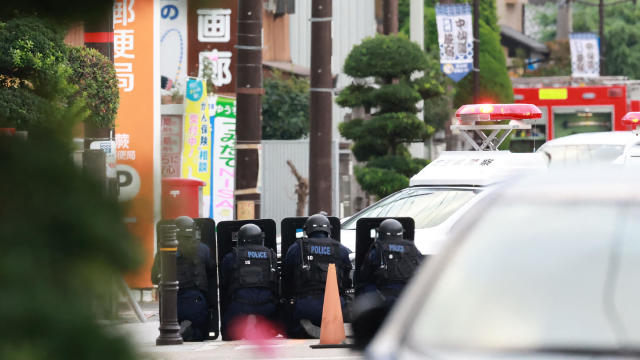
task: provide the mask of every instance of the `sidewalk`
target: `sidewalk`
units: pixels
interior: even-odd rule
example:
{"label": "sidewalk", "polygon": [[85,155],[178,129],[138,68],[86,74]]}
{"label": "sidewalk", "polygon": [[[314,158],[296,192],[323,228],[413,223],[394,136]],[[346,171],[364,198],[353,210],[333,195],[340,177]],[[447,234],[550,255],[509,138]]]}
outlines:
{"label": "sidewalk", "polygon": [[318,339],[305,340],[277,338],[259,344],[246,341],[227,341],[215,340],[169,346],[156,346],[155,342],[159,333],[158,302],[145,302],[140,304],[147,321],[144,323],[140,323],[133,312],[126,307],[121,308],[120,315],[121,323],[114,325],[116,331],[126,334],[143,356],[149,356],[153,359],[179,360],[200,359],[249,359],[255,358],[264,359],[283,359],[287,360],[308,359],[327,360],[350,359],[362,359],[362,354],[348,349],[343,348],[331,349],[312,349],[308,346],[318,344]]}

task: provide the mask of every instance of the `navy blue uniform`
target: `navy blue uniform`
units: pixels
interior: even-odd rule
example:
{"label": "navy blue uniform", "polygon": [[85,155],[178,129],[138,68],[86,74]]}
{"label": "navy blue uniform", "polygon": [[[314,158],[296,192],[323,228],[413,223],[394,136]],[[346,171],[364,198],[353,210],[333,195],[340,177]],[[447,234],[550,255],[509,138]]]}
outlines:
{"label": "navy blue uniform", "polygon": [[[244,280],[252,282],[251,286],[245,287],[241,284],[240,276],[251,277],[251,274],[236,274],[237,268],[236,259],[237,251],[227,253],[223,260],[220,278],[222,288],[226,290],[222,298],[225,304],[225,312],[222,316],[222,328],[223,340],[230,340],[229,327],[233,320],[240,316],[253,314],[261,316],[273,322],[277,322],[277,272],[273,274],[273,278],[269,279],[268,276],[252,281],[249,278]],[[257,260],[269,255],[270,252],[273,260],[274,271],[276,269],[276,258],[272,250],[262,246],[257,246],[255,250],[245,253],[249,259],[255,258]],[[268,267],[260,271],[265,275],[264,273],[271,271]],[[254,286],[260,283],[263,285],[260,286]],[[242,251],[242,247],[238,251]]]}
{"label": "navy blue uniform", "polygon": [[[352,267],[349,258],[349,250],[335,240],[328,238],[322,233],[313,233],[311,239],[301,239],[289,247],[283,264],[282,283],[282,290],[287,306],[285,310],[285,321],[287,329],[287,335],[292,338],[302,338],[309,337],[300,323],[300,319],[307,319],[317,326],[321,325],[324,296],[324,288],[326,277],[327,262],[335,263],[343,312],[346,316],[346,300],[345,293],[351,286],[350,271]],[[309,255],[318,259],[325,259],[316,265],[306,259]],[[301,244],[306,248],[304,260],[301,248]]]}
{"label": "navy blue uniform", "polygon": [[384,298],[385,302],[389,305],[393,305],[421,261],[422,256],[413,243],[405,240],[397,240],[382,242],[378,240],[372,246],[364,260],[361,266],[359,274],[359,291],[363,293],[378,291]]}
{"label": "navy blue uniform", "polygon": [[[178,251],[176,260],[179,288],[177,296],[177,308],[178,322],[181,323],[186,320],[191,322],[190,330],[182,334],[185,341],[202,341],[208,336],[209,324],[208,304],[213,300],[209,298],[210,292],[216,292],[215,288],[210,289],[210,284],[215,284],[215,263],[211,257],[209,247],[205,244],[200,242],[195,249],[186,253]],[[159,256],[156,256],[152,271],[152,282],[157,285],[160,281],[160,265]]]}

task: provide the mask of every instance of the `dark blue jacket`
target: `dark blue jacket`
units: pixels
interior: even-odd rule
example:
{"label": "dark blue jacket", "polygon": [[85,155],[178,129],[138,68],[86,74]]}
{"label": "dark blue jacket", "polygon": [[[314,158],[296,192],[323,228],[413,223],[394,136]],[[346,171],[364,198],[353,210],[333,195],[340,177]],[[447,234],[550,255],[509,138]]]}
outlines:
{"label": "dark blue jacket", "polygon": [[[294,298],[296,291],[295,287],[296,282],[295,275],[300,272],[301,264],[301,250],[297,241],[294,244],[290,246],[287,252],[283,263],[282,276],[282,292],[284,298]],[[351,287],[351,282],[350,273],[352,266],[349,257],[350,250],[341,244],[339,244],[339,256],[341,260],[341,264],[336,264],[337,276],[342,276],[341,280],[342,286],[340,290],[341,294],[342,294]],[[317,236],[320,237],[327,237],[325,236]]]}
{"label": "dark blue jacket", "polygon": [[[221,294],[223,301],[230,301],[233,295],[235,299],[248,303],[258,304],[277,301],[277,294],[274,294],[271,290],[264,288],[240,288],[233,294]],[[226,254],[223,260],[220,278],[221,285],[225,289],[230,289],[230,282],[233,281],[233,275],[235,259],[235,254],[232,252]]]}

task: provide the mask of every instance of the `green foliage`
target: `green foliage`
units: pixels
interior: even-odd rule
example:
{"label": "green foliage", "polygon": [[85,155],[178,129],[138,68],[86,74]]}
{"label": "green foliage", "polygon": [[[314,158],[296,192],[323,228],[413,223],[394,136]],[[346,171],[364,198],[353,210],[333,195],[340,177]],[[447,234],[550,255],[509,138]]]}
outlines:
{"label": "green foliage", "polygon": [[[92,94],[78,96],[78,87],[67,82],[74,73],[67,59],[67,49],[57,28],[44,21],[33,18],[22,18],[0,23],[0,124],[28,131],[28,140],[0,136],[0,162],[5,175],[0,178],[0,219],[0,237],[5,248],[0,254],[0,281],[3,285],[3,294],[0,298],[0,318],[6,325],[0,331],[0,359],[59,359],[80,358],[103,359],[132,359],[136,356],[125,339],[96,322],[96,310],[104,310],[111,295],[113,281],[139,264],[139,251],[122,220],[124,214],[116,200],[105,198],[104,189],[75,166],[72,160],[72,128],[90,114],[84,100]],[[106,76],[105,68],[98,63],[92,70]],[[82,58],[71,62],[74,67],[82,67]]]}
{"label": "green foliage", "polygon": [[571,73],[571,61],[569,41],[567,40],[554,40],[546,44],[550,51],[548,62],[542,63],[536,70],[529,70],[523,74],[524,77],[541,76],[569,76]]}
{"label": "green foliage", "polygon": [[375,77],[383,79],[386,84],[390,82],[392,78],[407,78],[414,72],[424,69],[427,65],[427,59],[417,44],[412,42],[403,36],[392,36],[378,35],[374,37],[365,39],[361,44],[354,46],[345,61],[344,68],[344,72],[348,75],[357,78]]}
{"label": "green foliage", "polygon": [[399,83],[397,84],[382,84],[379,88],[374,90],[371,94],[371,99],[375,104],[379,104],[379,114],[404,112],[413,113],[417,113],[416,103],[421,100],[420,94],[413,88],[413,84]]}
{"label": "green foliage", "polygon": [[[363,106],[368,113],[372,108],[376,110],[370,119],[355,119],[339,125],[340,133],[346,138],[354,141],[352,152],[358,161],[368,161],[366,166],[356,168],[356,179],[364,190],[379,197],[383,197],[408,185],[408,178],[420,170],[424,161],[411,158],[405,144],[414,141],[424,141],[436,130],[415,116],[418,111],[416,104],[422,99],[438,97],[445,93],[443,81],[437,65],[416,45],[403,36],[389,36],[379,35],[365,40],[359,45],[355,46],[345,61],[344,68],[347,74],[359,79],[340,93],[337,100],[339,105],[350,107]],[[425,75],[417,79],[410,78],[420,70]],[[366,83],[366,78],[375,80],[375,84]]]}
{"label": "green foliage", "polygon": [[70,47],[68,59],[72,72],[69,81],[78,87],[81,95],[90,111],[87,121],[98,128],[108,128],[113,127],[119,104],[119,96],[118,83],[114,67],[110,60],[96,50],[84,47]]}
{"label": "green foliage", "polygon": [[263,118],[262,127],[262,139],[298,139],[308,135],[309,129],[309,83],[307,79],[291,76],[286,78],[281,74],[276,72],[273,76],[264,80],[265,94],[262,99],[262,114]]}
{"label": "green foliage", "polygon": [[[627,3],[609,6],[605,6],[605,35],[606,45],[604,71],[606,75],[626,76],[636,79],[640,78],[640,29],[638,25],[640,21],[640,8]],[[575,4],[573,15],[573,28],[575,32],[598,32],[598,15],[597,8],[585,6],[580,4]]]}
{"label": "green foliage", "polygon": [[134,359],[134,354],[124,338],[117,336],[95,321],[95,308],[106,301],[104,296],[113,280],[123,272],[131,270],[138,264],[138,250],[122,221],[123,214],[116,201],[105,199],[99,186],[75,167],[66,145],[56,138],[32,138],[30,133],[29,141],[0,136],[0,161],[7,176],[0,176],[0,188],[11,190],[0,192],[0,237],[3,241],[3,250],[0,254],[0,281],[3,285],[3,294],[0,298],[0,320],[11,325],[0,328],[0,359],[59,359],[80,358],[103,359]]}
{"label": "green foliage", "polygon": [[[495,9],[495,0],[480,0],[480,17],[479,26],[480,50],[479,54],[480,80],[480,102],[509,103],[513,102],[513,91],[511,81],[507,73],[505,56],[502,48],[500,44],[500,32],[497,22],[497,17]],[[455,108],[465,104],[473,103],[473,82],[471,73],[457,84],[454,100]]]}
{"label": "green foliage", "polygon": [[362,189],[368,193],[375,194],[379,199],[401,189],[406,188],[409,184],[409,178],[393,170],[379,168],[356,166],[354,169],[355,176]]}
{"label": "green foliage", "polygon": [[363,106],[368,113],[376,104],[372,98],[372,94],[375,89],[373,87],[362,84],[353,83],[341,90],[336,98],[336,103],[343,107],[354,107]]}
{"label": "green foliage", "polygon": [[[535,9],[536,14],[534,18],[538,25],[540,30],[537,34],[534,34],[537,40],[543,42],[547,42],[555,40],[557,30],[556,25],[558,13],[558,8],[556,3],[549,2],[542,5],[533,5]],[[530,9],[528,5],[526,9]]]}

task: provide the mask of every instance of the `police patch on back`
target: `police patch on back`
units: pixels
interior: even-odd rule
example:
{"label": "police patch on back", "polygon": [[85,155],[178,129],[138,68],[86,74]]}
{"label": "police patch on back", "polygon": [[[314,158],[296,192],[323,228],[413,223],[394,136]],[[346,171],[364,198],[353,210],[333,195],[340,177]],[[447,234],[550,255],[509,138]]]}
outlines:
{"label": "police patch on back", "polygon": [[268,257],[267,251],[247,251],[246,257],[250,259],[267,259]]}
{"label": "police patch on back", "polygon": [[323,246],[313,245],[311,246],[310,247],[310,252],[311,254],[320,255],[332,255],[332,253],[331,246]]}

